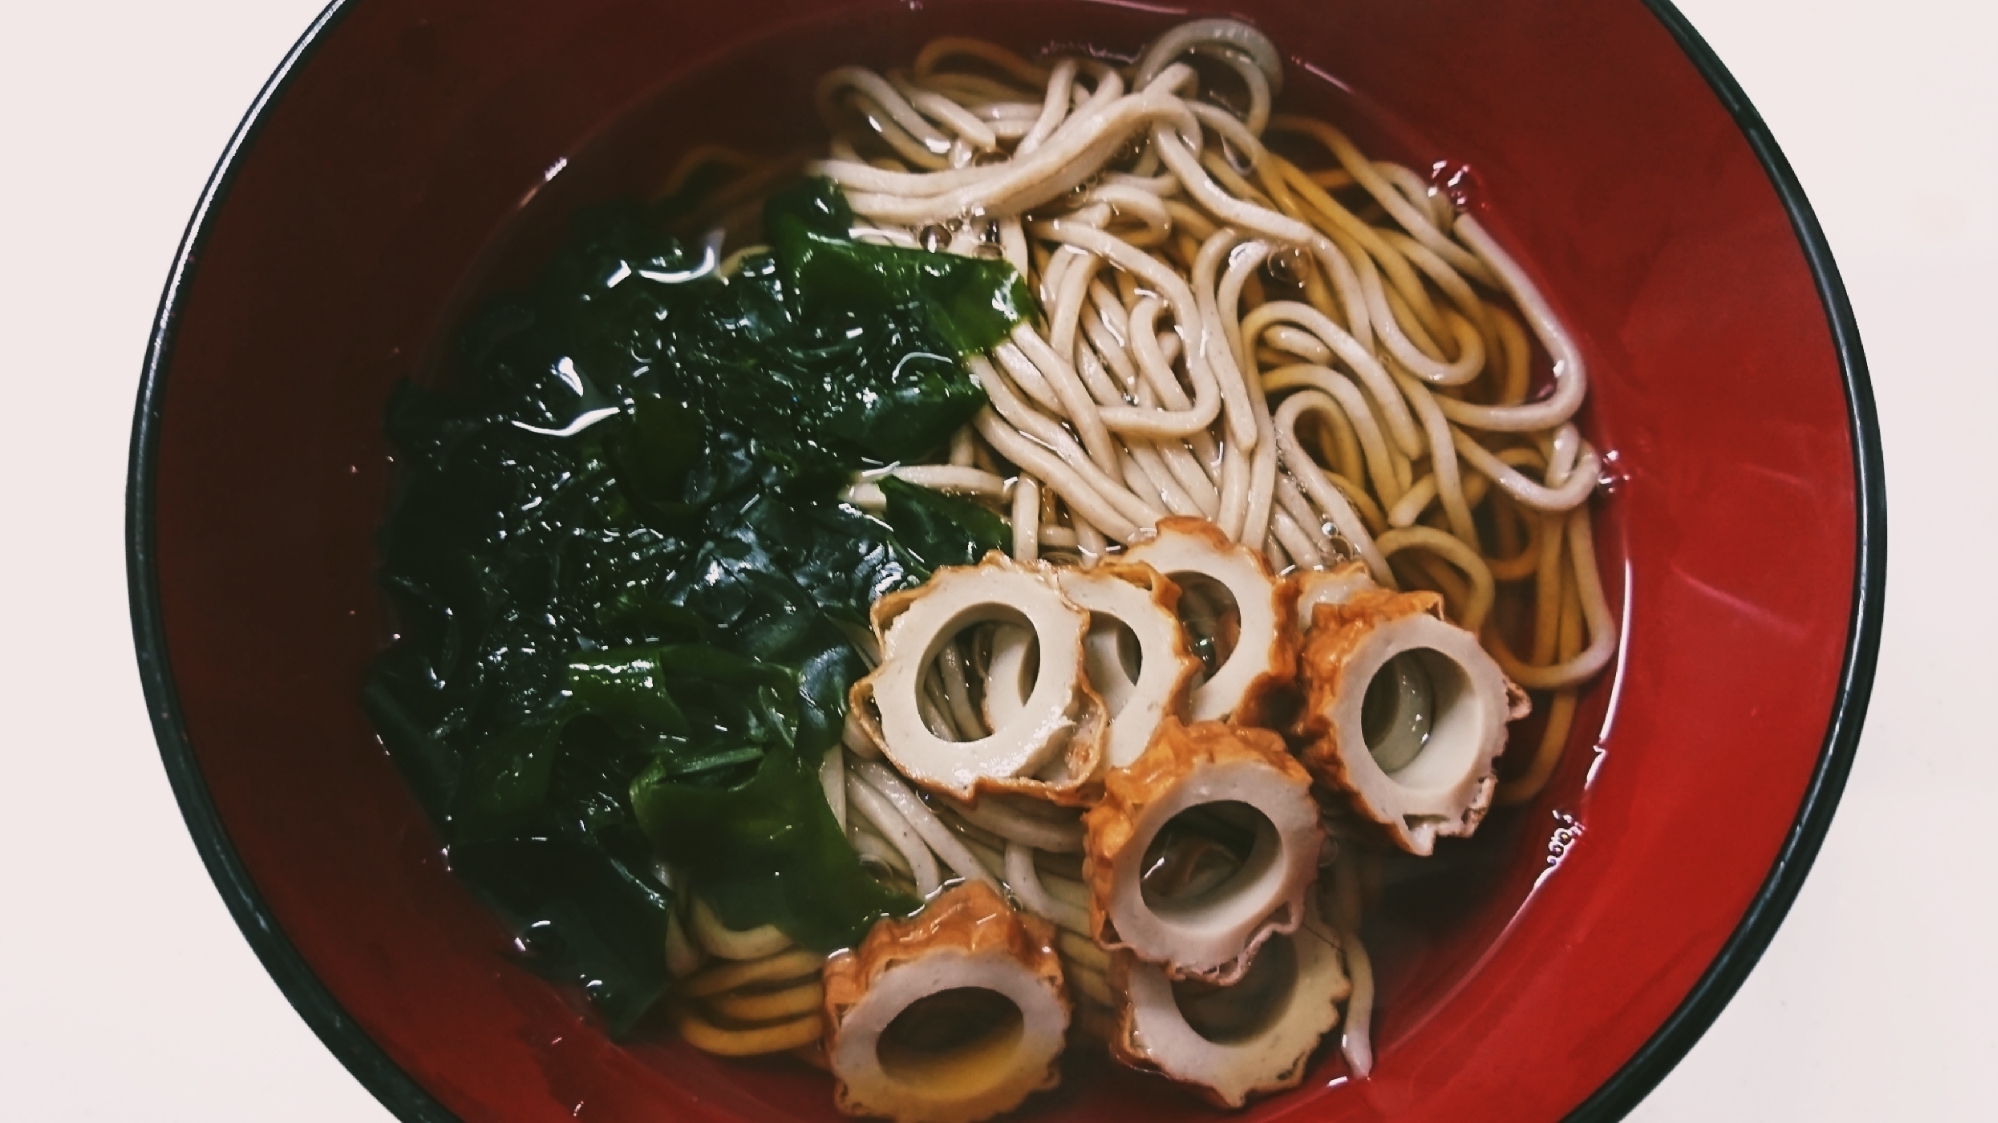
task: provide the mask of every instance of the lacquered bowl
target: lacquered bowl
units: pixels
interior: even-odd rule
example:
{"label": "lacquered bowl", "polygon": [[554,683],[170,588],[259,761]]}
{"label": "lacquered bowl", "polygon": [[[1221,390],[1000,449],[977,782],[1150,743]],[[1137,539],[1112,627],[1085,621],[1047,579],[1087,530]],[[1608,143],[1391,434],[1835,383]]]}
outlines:
{"label": "lacquered bowl", "polygon": [[[578,999],[511,962],[509,933],[448,873],[438,840],[358,704],[365,667],[393,626],[371,580],[390,478],[381,417],[392,384],[424,373],[472,299],[534,263],[576,204],[646,191],[682,148],[707,139],[773,145],[809,135],[812,81],[838,62],[892,63],[940,31],[979,33],[1024,49],[1077,41],[1130,50],[1175,16],[1147,4],[793,0],[744,3],[349,0],[319,18],[257,101],[202,199],[165,293],[140,392],[130,480],[130,583],[138,653],[163,755],[192,834],[243,931],[303,1017],[388,1108],[407,1120],[822,1120],[834,1117],[824,1076],[788,1064],[719,1062],[666,1039],[611,1043]],[[1852,317],[1817,225],[1773,141],[1719,63],[1672,9],[1635,0],[1405,0],[1399,4],[1238,2],[1293,58],[1292,102],[1339,118],[1385,156],[1470,170],[1473,206],[1533,272],[1578,337],[1595,377],[1585,428],[1612,455],[1596,521],[1603,576],[1623,624],[1619,659],[1586,696],[1560,773],[1534,806],[1493,817],[1483,863],[1451,903],[1383,941],[1375,1075],[1359,1082],[1324,1055],[1299,1091],[1253,1106],[1244,1117],[1330,1120],[1607,1119],[1626,1112],[1689,1048],[1750,970],[1792,900],[1826,830],[1859,734],[1879,634],[1885,534],[1878,431]],[[1184,1119],[1215,1113],[1149,1080],[1080,1062],[1032,1119]]]}

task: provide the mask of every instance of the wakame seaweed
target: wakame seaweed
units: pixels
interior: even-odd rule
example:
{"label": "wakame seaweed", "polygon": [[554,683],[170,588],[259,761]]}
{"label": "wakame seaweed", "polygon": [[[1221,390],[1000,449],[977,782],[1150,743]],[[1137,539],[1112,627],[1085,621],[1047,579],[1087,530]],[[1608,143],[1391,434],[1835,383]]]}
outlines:
{"label": "wakame seaweed", "polygon": [[1032,307],[1018,274],[1002,263],[854,243],[845,201],[829,182],[815,179],[771,199],[764,218],[773,248],[744,256],[724,278],[714,244],[690,246],[664,233],[661,213],[630,203],[582,213],[568,242],[526,290],[493,300],[469,321],[439,387],[400,386],[387,412],[401,488],[381,537],[381,579],[396,608],[399,637],[375,662],[364,697],[376,727],[449,844],[452,869],[517,924],[530,964],[586,989],[616,1033],[629,1028],[664,991],[663,937],[672,896],[655,860],[671,864],[732,927],[773,923],[802,944],[825,951],[854,942],[875,918],[916,905],[873,880],[847,845],[818,785],[819,762],[839,741],[849,686],[865,669],[849,638],[877,597],[1006,542],[1005,523],[984,507],[885,480],[886,522],[838,501],[854,471],[934,451],[986,401],[960,359],[1003,338]]}
{"label": "wakame seaweed", "polygon": [[990,550],[1006,551],[1010,545],[1010,527],[1000,516],[971,500],[923,488],[888,475],[878,482],[886,500],[884,516],[920,577],[927,577],[930,572],[942,566],[975,564]]}

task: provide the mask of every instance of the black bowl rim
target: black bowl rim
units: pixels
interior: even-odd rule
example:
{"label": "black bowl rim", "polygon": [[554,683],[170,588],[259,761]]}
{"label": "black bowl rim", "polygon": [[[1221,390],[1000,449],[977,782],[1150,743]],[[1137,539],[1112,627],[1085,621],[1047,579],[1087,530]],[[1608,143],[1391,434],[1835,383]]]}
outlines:
{"label": "black bowl rim", "polygon": [[[1669,0],[1642,0],[1681,47],[1743,132],[1787,211],[1818,288],[1846,391],[1855,470],[1856,564],[1848,638],[1826,736],[1806,793],[1768,876],[1729,939],[1681,1004],[1627,1062],[1567,1117],[1566,1123],[1608,1123],[1629,1113],[1688,1052],[1733,997],[1776,933],[1819,852],[1853,764],[1874,678],[1883,621],[1887,542],[1883,454],[1870,378],[1853,311],[1820,224],[1771,132],[1719,58]],[[311,24],[265,84],[229,141],[186,228],[161,298],[143,364],[129,457],[126,509],[128,591],[139,670],[166,773],[203,862],[248,942],[294,1008],[338,1059],[394,1115],[408,1123],[457,1123],[457,1117],[393,1061],[344,1010],[278,925],[231,843],[203,778],[184,724],[168,660],[154,562],[154,485],[164,379],[189,278],[246,150],[286,88],[334,24],[359,0],[334,0]]]}

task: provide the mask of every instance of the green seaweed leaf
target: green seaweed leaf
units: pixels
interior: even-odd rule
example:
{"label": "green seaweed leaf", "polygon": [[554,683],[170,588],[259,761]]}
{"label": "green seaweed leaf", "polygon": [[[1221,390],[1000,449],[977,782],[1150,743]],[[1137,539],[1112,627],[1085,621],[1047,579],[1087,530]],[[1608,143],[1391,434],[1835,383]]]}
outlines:
{"label": "green seaweed leaf", "polygon": [[619,1033],[665,990],[662,938],[672,898],[653,863],[668,859],[731,925],[774,923],[813,948],[850,942],[877,916],[914,907],[863,870],[825,804],[816,769],[840,736],[849,688],[865,668],[846,637],[878,597],[1004,541],[1004,523],[974,504],[894,486],[886,522],[838,502],[854,470],[935,450],[985,402],[957,356],[1003,338],[1030,308],[1020,280],[1004,264],[859,245],[846,237],[844,199],[818,181],[769,205],[777,246],[720,277],[710,254],[675,241],[644,208],[624,204],[578,215],[574,236],[526,290],[494,299],[465,325],[445,390],[400,387],[385,421],[401,473],[398,497],[381,536],[382,583],[395,604],[399,639],[377,659],[363,698],[383,740],[449,843],[453,869],[519,927],[528,965],[590,992]]}
{"label": "green seaweed leaf", "polygon": [[795,753],[768,753],[752,778],[733,788],[719,789],[681,782],[660,764],[635,779],[632,791],[639,818],[658,853],[689,876],[726,924],[740,928],[773,923],[801,944],[825,952],[855,945],[878,916],[911,912],[921,903],[885,887],[863,868],[825,802],[816,764]]}
{"label": "green seaweed leaf", "polygon": [[910,555],[924,577],[939,567],[974,564],[992,550],[1004,551],[1010,543],[1010,530],[1006,521],[988,509],[971,500],[934,491],[888,475],[878,482],[886,499],[885,518],[900,544]]}

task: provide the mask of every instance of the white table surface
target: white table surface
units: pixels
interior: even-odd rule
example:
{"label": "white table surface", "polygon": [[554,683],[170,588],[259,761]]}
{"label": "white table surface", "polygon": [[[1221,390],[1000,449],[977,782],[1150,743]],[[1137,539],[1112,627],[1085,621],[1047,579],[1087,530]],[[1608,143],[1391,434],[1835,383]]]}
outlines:
{"label": "white table surface", "polygon": [[[200,865],[158,763],[131,655],[121,527],[126,443],[140,361],[159,289],[188,215],[225,141],[273,66],[316,13],[320,0],[195,0],[53,4],[10,0],[0,44],[1,342],[9,417],[0,445],[0,662],[0,1117],[25,1120],[375,1121],[389,1116],[319,1045],[254,959]],[[1702,1042],[1632,1117],[1642,1122],[1998,1118],[1986,1080],[1998,1061],[1998,880],[1989,859],[1998,794],[1998,738],[1989,724],[1998,622],[1988,576],[1998,552],[1998,450],[1977,424],[1998,409],[1998,227],[1989,198],[1998,181],[1998,6],[1971,0],[1685,0],[1682,7],[1742,83],[1788,154],[1822,220],[1859,316],[1885,435],[1892,530],[1885,639],[1859,763],[1815,870],[1765,958]]]}

